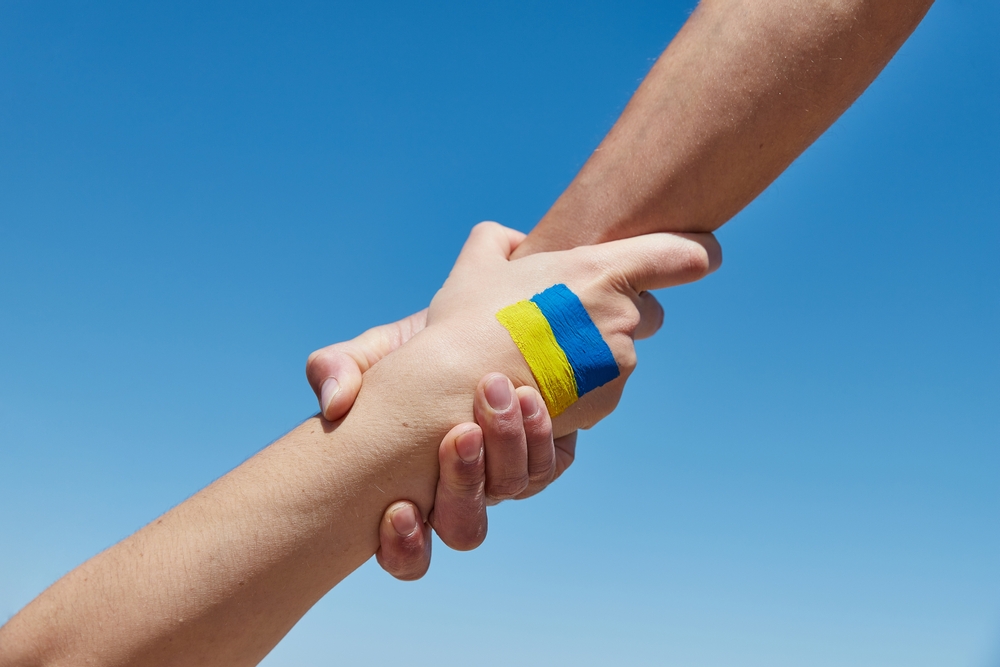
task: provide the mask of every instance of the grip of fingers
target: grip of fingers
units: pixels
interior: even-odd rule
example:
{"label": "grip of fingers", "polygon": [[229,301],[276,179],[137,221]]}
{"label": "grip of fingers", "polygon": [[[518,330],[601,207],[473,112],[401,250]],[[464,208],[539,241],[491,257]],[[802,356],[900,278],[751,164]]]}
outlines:
{"label": "grip of fingers", "polygon": [[431,523],[443,542],[455,550],[471,550],[479,546],[485,538],[487,529],[485,490],[485,461],[482,430],[477,424],[467,423],[455,427],[444,439],[439,450],[440,473]]}
{"label": "grip of fingers", "polygon": [[357,362],[353,357],[346,353],[332,348],[325,348],[310,355],[307,365],[307,378],[319,398],[320,412],[325,419],[333,421],[341,418],[350,410],[361,388],[362,374]]}
{"label": "grip of fingers", "polygon": [[497,372],[483,377],[477,390],[474,405],[474,414],[488,444],[488,450],[485,458],[486,474],[486,493],[489,498],[495,500],[514,498],[528,486],[529,478],[527,469],[528,455],[520,404],[513,386],[507,377]]}
{"label": "grip of fingers", "polygon": [[382,568],[397,579],[409,581],[421,578],[429,568],[431,556],[431,544],[430,533],[427,527],[420,519],[419,509],[410,501],[398,501],[387,508],[380,525],[380,547],[376,555],[379,563]]}
{"label": "grip of fingers", "polygon": [[[518,499],[529,497],[541,491],[554,479],[556,470],[556,458],[551,420],[546,407],[537,391],[530,387],[525,386],[516,389],[521,409],[527,452],[527,472],[529,480],[527,488],[518,495]],[[487,434],[487,457],[490,456],[489,434]]]}

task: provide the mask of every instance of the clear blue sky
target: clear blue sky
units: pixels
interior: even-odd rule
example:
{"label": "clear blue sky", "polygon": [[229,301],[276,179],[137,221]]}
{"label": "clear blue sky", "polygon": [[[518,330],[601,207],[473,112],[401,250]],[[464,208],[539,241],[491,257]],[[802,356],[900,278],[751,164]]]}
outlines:
{"label": "clear blue sky", "polygon": [[[0,622],[60,576],[236,465],[316,410],[302,370],[309,351],[423,307],[443,279],[470,225],[485,218],[529,230],[575,174],[695,3],[679,2],[415,3],[3,2],[0,20]],[[369,563],[317,606],[263,664],[436,665],[954,665],[992,667],[1000,662],[1000,6],[991,0],[941,0],[869,92],[775,184],[719,234],[727,258],[722,270],[699,284],[662,293],[668,321],[660,335],[639,345],[640,364],[619,411],[581,439],[576,466],[543,496],[493,510],[488,542],[477,552],[457,555],[438,545],[430,574],[420,583],[398,583]]]}

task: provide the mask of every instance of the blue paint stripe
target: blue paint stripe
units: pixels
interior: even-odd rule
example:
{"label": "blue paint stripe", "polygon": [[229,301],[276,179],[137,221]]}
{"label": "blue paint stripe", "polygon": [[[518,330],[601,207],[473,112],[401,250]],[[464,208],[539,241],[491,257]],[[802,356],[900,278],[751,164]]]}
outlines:
{"label": "blue paint stripe", "polygon": [[549,322],[556,340],[565,353],[573,369],[579,397],[618,377],[620,373],[616,362],[609,347],[578,297],[565,284],[557,284],[536,295],[531,299],[539,308]]}

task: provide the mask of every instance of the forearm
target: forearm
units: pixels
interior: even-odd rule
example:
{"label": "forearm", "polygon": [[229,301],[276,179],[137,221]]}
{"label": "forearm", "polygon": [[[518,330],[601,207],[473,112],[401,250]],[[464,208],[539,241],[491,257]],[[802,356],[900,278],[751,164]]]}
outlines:
{"label": "forearm", "polygon": [[616,124],[568,188],[517,251],[516,255],[578,246],[657,231],[696,232],[715,231],[751,201],[844,112],[870,84],[922,19],[933,0],[765,0],[703,0],[644,80]]}
{"label": "forearm", "polygon": [[401,498],[413,499],[429,512],[437,479],[437,444],[444,432],[471,412],[472,394],[438,402],[435,413],[396,401],[398,415],[384,412],[394,385],[372,379],[360,396],[354,411],[337,426],[312,418],[222,478],[127,539],[85,563],[52,586],[0,631],[0,665],[73,664],[122,665],[255,665],[320,597],[374,554],[378,546],[378,524],[387,505]]}
{"label": "forearm", "polygon": [[[211,658],[223,664],[239,664],[243,656],[263,657],[267,640],[256,632],[247,632],[237,646],[227,636],[242,626],[254,629],[255,601],[266,595],[274,601],[274,622],[265,629],[287,629],[295,619],[294,610],[303,595],[294,584],[289,591],[287,565],[306,565],[310,559],[295,543],[307,544],[309,535],[318,533],[315,509],[329,505],[317,499],[317,482],[302,477],[318,468],[302,467],[300,459],[309,455],[310,448],[291,445],[302,431],[315,427],[310,420],[253,458],[125,540],[98,555],[63,577],[4,627],[7,659],[13,646],[34,659],[26,664],[82,664],[89,661],[99,665],[200,663]],[[297,486],[307,491],[315,506],[304,509],[292,489]],[[312,568],[300,570],[321,578],[335,578],[337,573]],[[215,655],[205,655],[206,643],[217,639]],[[268,464],[271,474],[262,474]]]}

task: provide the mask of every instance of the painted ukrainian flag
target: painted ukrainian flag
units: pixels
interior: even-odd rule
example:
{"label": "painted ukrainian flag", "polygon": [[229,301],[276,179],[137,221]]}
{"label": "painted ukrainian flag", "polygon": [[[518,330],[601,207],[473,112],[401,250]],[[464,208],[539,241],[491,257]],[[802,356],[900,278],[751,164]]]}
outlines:
{"label": "painted ukrainian flag", "polygon": [[557,284],[536,295],[531,300],[523,300],[502,309],[495,314],[498,320],[508,331],[530,367],[551,416],[555,417],[586,393],[618,377],[620,373],[611,351],[578,297],[565,284]]}

